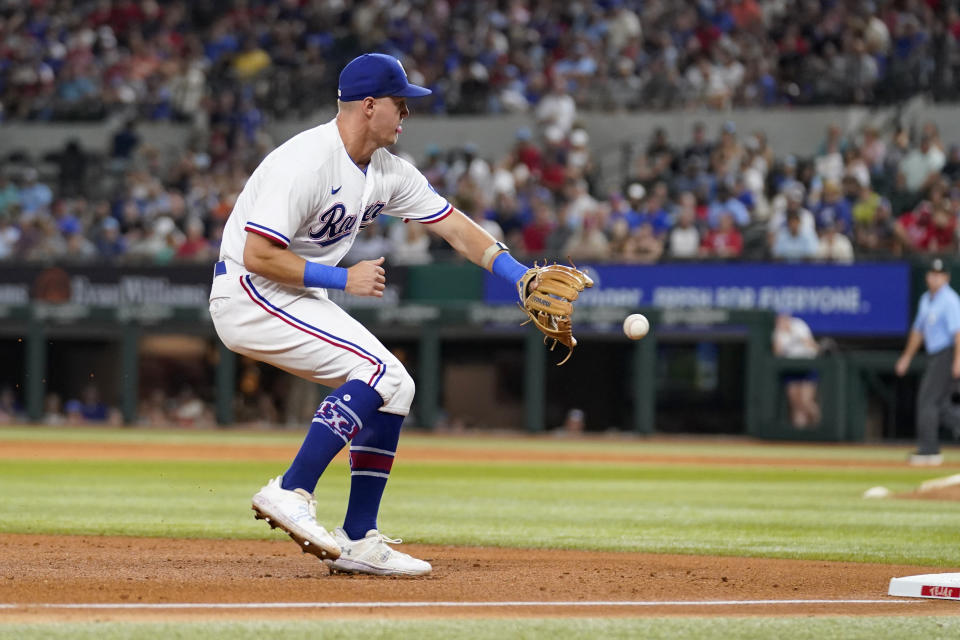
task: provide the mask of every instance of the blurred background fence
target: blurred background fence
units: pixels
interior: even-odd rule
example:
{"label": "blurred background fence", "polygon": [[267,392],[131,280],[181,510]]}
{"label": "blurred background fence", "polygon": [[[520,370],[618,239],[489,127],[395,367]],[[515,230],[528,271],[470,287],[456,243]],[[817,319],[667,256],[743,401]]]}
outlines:
{"label": "blurred background fence", "polygon": [[[758,437],[858,441],[909,437],[912,428],[910,395],[915,379],[896,379],[891,369],[922,287],[924,264],[893,261],[847,265],[742,263],[631,265],[586,265],[598,285],[583,295],[574,320],[580,345],[567,365],[555,367],[562,355],[545,350],[539,333],[519,327],[523,317],[508,286],[469,264],[447,263],[391,268],[389,295],[375,302],[339,294],[336,300],[376,333],[407,365],[419,385],[411,424],[422,428],[563,429],[573,417],[588,431],[750,434]],[[241,424],[302,425],[315,408],[321,390],[281,372],[237,356],[220,345],[205,309],[211,272],[207,266],[130,267],[61,265],[0,268],[0,349],[5,365],[0,376],[0,391],[6,417],[46,423],[71,420],[198,427]],[[823,417],[815,428],[799,430],[791,426],[780,374],[798,370],[819,372]],[[776,312],[802,318],[828,347],[812,361],[775,358],[770,345]],[[639,309],[650,317],[654,330],[643,341],[631,342],[620,331],[624,316]]]}

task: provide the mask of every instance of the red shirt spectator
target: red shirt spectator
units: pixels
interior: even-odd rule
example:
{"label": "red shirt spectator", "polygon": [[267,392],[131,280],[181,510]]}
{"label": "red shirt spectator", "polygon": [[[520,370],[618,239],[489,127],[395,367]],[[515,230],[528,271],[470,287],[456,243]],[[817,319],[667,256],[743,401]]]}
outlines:
{"label": "red shirt spectator", "polygon": [[212,247],[209,241],[205,236],[205,230],[203,222],[196,218],[191,218],[187,223],[187,229],[186,238],[182,244],[178,247],[175,255],[178,259],[185,260],[204,260],[211,259],[213,255]]}
{"label": "red shirt spectator", "polygon": [[541,176],[541,180],[544,185],[551,190],[556,193],[560,192],[563,188],[566,182],[566,167],[562,164],[554,162],[544,167],[543,172]]}
{"label": "red shirt spectator", "polygon": [[921,246],[927,243],[928,230],[931,224],[931,216],[929,210],[922,205],[926,203],[922,203],[917,208],[901,216],[895,223],[895,232],[903,246],[909,250],[920,250]]}
{"label": "red shirt spectator", "polygon": [[141,9],[137,3],[130,0],[122,0],[118,3],[114,4],[110,12],[108,20],[109,24],[115,33],[124,34],[129,32],[133,25],[141,23],[144,19],[144,15]]}
{"label": "red shirt spectator", "polygon": [[738,257],[743,251],[743,239],[732,218],[729,214],[725,214],[720,217],[720,222],[717,228],[708,231],[701,243],[701,255],[708,257]]}
{"label": "red shirt spectator", "polygon": [[525,252],[531,254],[538,254],[543,253],[546,249],[547,238],[553,230],[555,226],[554,215],[548,206],[542,203],[535,203],[533,210],[533,221],[524,228],[522,233]]}
{"label": "red shirt spectator", "polygon": [[539,175],[542,168],[543,160],[542,154],[539,148],[532,140],[532,133],[528,128],[522,127],[516,133],[516,143],[514,147],[514,156],[517,161],[526,165],[533,175]]}
{"label": "red shirt spectator", "polygon": [[931,218],[925,235],[919,245],[920,250],[933,253],[956,251],[956,235],[957,225],[956,216],[952,214],[945,202],[938,206]]}

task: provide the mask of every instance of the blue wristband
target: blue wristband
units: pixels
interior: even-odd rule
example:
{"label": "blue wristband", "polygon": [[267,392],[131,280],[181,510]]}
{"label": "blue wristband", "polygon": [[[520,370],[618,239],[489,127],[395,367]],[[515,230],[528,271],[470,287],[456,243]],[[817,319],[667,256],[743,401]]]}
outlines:
{"label": "blue wristband", "polygon": [[493,273],[507,280],[512,284],[516,285],[528,270],[529,268],[520,263],[507,252],[502,252],[495,258],[491,268]]}
{"label": "blue wristband", "polygon": [[348,275],[347,269],[340,267],[330,266],[307,261],[305,266],[303,278],[304,285],[308,287],[328,288],[344,290],[346,286]]}

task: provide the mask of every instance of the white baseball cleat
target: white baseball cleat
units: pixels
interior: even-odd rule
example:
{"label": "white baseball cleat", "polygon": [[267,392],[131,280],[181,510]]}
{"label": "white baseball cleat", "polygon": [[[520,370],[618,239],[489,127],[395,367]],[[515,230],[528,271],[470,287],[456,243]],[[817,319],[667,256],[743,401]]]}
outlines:
{"label": "white baseball cleat", "polygon": [[338,560],[323,560],[332,573],[360,573],[389,576],[418,576],[430,573],[432,568],[429,563],[393,549],[386,544],[400,544],[402,540],[388,538],[375,529],[369,530],[364,538],[355,541],[350,539],[342,528],[336,528],[333,533],[333,537],[340,546],[342,551]]}
{"label": "white baseball cleat", "polygon": [[252,505],[256,519],[264,519],[272,528],[279,528],[287,533],[301,548],[304,553],[310,553],[323,560],[337,558],[340,554],[340,547],[327,530],[316,523],[316,501],[311,494],[303,489],[287,490],[281,488],[282,475],[270,481],[253,496]]}

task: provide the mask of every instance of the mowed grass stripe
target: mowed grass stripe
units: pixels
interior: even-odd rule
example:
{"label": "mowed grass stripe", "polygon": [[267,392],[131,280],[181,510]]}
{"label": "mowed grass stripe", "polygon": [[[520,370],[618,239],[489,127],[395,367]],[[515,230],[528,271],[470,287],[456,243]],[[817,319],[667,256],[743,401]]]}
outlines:
{"label": "mowed grass stripe", "polygon": [[[463,545],[581,549],[864,561],[960,567],[960,550],[955,543],[960,524],[960,511],[950,502],[900,500],[862,500],[861,493],[870,486],[883,485],[895,491],[909,491],[931,472],[911,469],[725,467],[618,465],[558,463],[553,465],[497,464],[427,464],[397,461],[379,519],[383,529],[412,542]],[[281,537],[251,518],[250,496],[269,478],[282,472],[285,465],[260,462],[35,461],[17,459],[0,464],[0,532],[255,539]],[[338,461],[328,470],[317,489],[319,520],[328,527],[342,522],[349,481],[347,465]]]}

